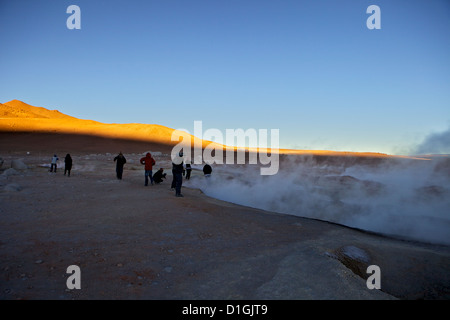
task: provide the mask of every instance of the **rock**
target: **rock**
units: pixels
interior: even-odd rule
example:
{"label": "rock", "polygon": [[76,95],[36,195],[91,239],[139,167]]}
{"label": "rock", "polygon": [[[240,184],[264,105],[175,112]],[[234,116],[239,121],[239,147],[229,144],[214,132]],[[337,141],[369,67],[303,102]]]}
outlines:
{"label": "rock", "polygon": [[10,168],[6,170],[1,174],[5,176],[17,175],[20,174],[15,170],[16,169]]}
{"label": "rock", "polygon": [[164,268],[164,271],[168,273],[171,273],[173,269],[171,266],[168,266]]}
{"label": "rock", "polygon": [[24,170],[28,169],[28,167],[23,161],[19,159],[16,159],[11,161],[11,168],[18,170]]}
{"label": "rock", "polygon": [[17,191],[21,191],[22,189],[22,187],[20,185],[13,183],[6,185],[4,188],[5,191],[9,191],[12,192]]}
{"label": "rock", "polygon": [[347,267],[355,273],[364,279],[367,279],[368,275],[367,272],[367,268],[370,264],[371,259],[369,254],[364,250],[355,246],[349,245],[351,246],[345,246],[338,249],[334,251],[334,257],[340,261]]}

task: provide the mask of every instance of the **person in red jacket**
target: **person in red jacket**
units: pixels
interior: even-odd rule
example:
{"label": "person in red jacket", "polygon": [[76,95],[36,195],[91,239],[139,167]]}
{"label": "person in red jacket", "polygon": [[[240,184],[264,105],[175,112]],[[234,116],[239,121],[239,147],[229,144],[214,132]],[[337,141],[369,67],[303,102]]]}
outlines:
{"label": "person in red jacket", "polygon": [[141,158],[140,161],[141,164],[145,165],[145,186],[148,186],[148,179],[150,176],[151,185],[153,185],[153,181],[152,168],[154,164],[155,166],[156,161],[152,157],[150,152],[149,151],[146,155],[146,157]]}

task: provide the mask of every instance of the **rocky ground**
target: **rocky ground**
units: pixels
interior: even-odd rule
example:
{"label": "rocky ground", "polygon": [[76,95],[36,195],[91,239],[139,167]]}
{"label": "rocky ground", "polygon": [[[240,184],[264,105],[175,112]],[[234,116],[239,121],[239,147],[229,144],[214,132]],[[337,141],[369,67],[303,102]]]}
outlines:
{"label": "rocky ground", "polygon": [[[122,182],[115,178],[113,154],[78,153],[73,155],[74,165],[71,177],[64,176],[61,167],[56,174],[48,172],[49,155],[18,153],[9,153],[3,158],[0,179],[0,299],[20,299],[197,299],[258,299],[448,299],[450,295],[450,247],[395,239],[326,222],[284,214],[279,214],[236,205],[210,198],[197,189],[183,188],[184,198],[176,198],[170,187],[171,178],[159,185],[144,187],[142,166],[137,162],[141,154],[125,154],[128,160]],[[66,282],[69,276],[66,269],[71,265],[78,265],[81,271],[81,289],[68,289]],[[368,265],[378,265],[381,272],[381,290],[367,288]],[[165,153],[156,151],[157,167],[170,168],[170,161]]]}

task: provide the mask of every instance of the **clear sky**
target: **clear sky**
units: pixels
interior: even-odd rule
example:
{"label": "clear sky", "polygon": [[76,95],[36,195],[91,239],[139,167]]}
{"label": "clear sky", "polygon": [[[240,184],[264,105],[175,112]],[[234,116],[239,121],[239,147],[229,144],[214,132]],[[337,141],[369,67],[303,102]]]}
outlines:
{"label": "clear sky", "polygon": [[[450,0],[291,0],[158,0],[133,1],[65,0],[42,1],[32,0],[0,0],[0,103],[17,99],[33,105],[54,109],[79,118],[109,123],[146,123],[193,130],[194,120],[203,120],[203,128],[232,129],[280,129],[280,146],[286,148],[384,152],[393,154],[404,153],[430,135],[449,131],[450,124]],[[66,20],[71,16],[66,12],[68,5],[78,5],[81,10],[81,30],[68,30]],[[368,30],[366,22],[371,15],[365,12],[370,5],[378,5],[381,11],[381,29]]]}

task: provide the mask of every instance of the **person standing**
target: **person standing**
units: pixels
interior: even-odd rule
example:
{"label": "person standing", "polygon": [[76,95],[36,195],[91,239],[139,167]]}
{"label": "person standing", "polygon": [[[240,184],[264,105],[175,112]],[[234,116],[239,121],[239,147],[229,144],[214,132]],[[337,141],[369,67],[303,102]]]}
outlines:
{"label": "person standing", "polygon": [[189,180],[190,178],[191,173],[192,169],[191,164],[192,163],[188,162],[186,164],[186,180]]}
{"label": "person standing", "polygon": [[51,165],[50,172],[53,172],[53,169],[56,174],[57,170],[57,162],[59,159],[55,153],[53,157],[52,156]]}
{"label": "person standing", "polygon": [[72,166],[72,159],[70,155],[71,154],[67,154],[64,161],[65,161],[64,175],[66,175],[66,173],[68,173],[68,177],[70,177],[71,170]]}
{"label": "person standing", "polygon": [[152,157],[150,152],[148,152],[145,157],[141,158],[140,161],[141,164],[145,165],[145,186],[148,186],[148,181],[150,176],[151,185],[153,185],[153,179],[152,168],[156,163],[156,161]]}
{"label": "person standing", "polygon": [[114,158],[114,162],[116,162],[116,171],[117,179],[122,180],[123,170],[124,164],[126,163],[126,159],[122,153],[121,151],[119,154],[119,155]]}
{"label": "person standing", "polygon": [[176,185],[175,174],[174,165],[172,162],[172,175],[171,190],[174,190]]}
{"label": "person standing", "polygon": [[180,197],[184,197],[181,193],[182,182],[183,166],[183,153],[184,152],[180,151],[177,158],[173,160],[172,165],[173,180],[172,185],[172,189],[174,186],[175,190],[175,196]]}

